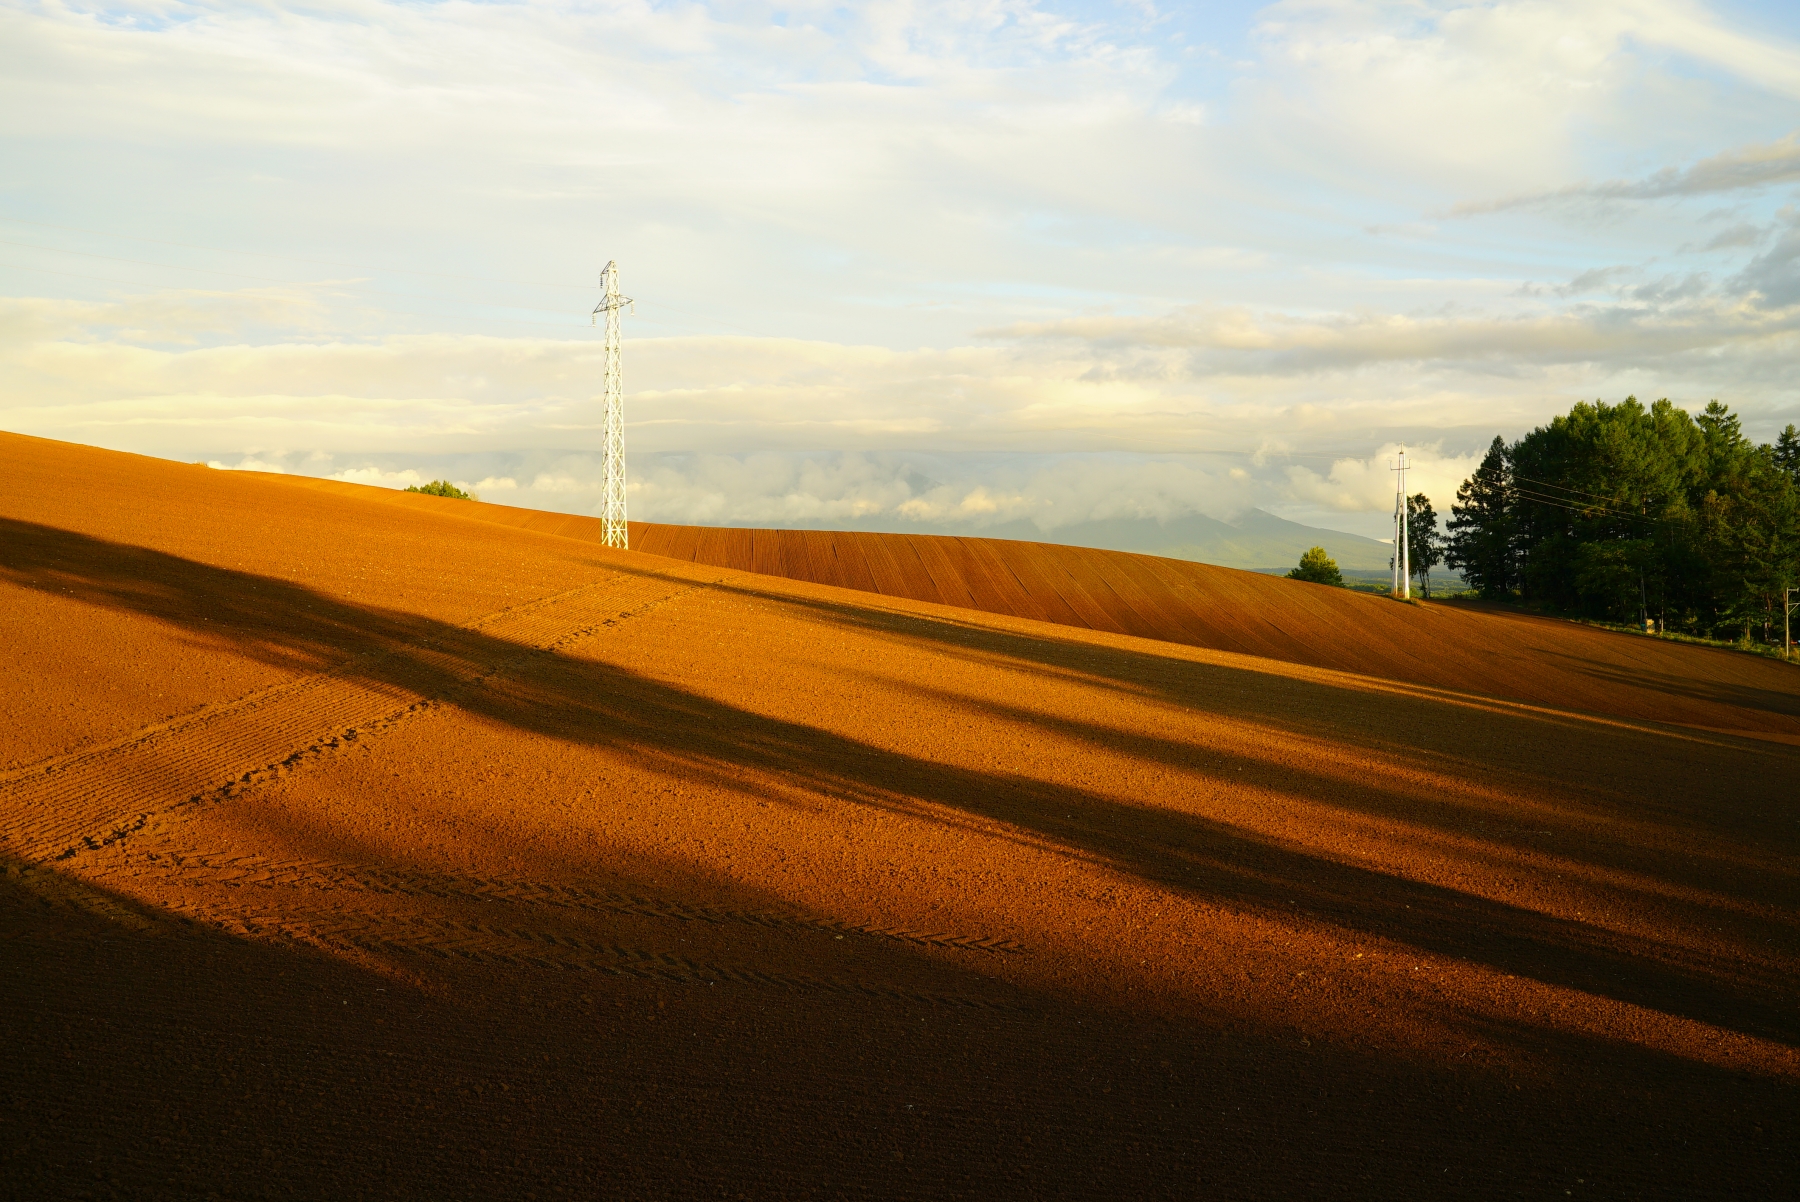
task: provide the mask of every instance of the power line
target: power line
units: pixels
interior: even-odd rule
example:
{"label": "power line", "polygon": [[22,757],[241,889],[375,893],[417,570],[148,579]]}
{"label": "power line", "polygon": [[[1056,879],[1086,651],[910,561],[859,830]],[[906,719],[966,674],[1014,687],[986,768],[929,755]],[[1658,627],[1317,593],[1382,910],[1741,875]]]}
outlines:
{"label": "power line", "polygon": [[1514,487],[1514,493],[1535,503],[1553,506],[1584,514],[1599,514],[1627,518],[1638,518],[1643,516],[1615,510],[1602,506],[1581,504],[1568,498],[1559,498],[1533,490]]}
{"label": "power line", "polygon": [[[416,300],[420,294],[398,292],[372,287],[358,281],[295,281],[245,273],[130,258],[0,239],[0,245],[33,249],[55,254],[63,254],[152,267],[250,280],[296,288],[334,287],[355,289],[369,294]],[[541,309],[529,306],[515,305],[509,307],[538,312],[556,312],[559,310]],[[453,296],[452,299],[471,304],[485,304],[469,297]]]}
{"label": "power line", "polygon": [[1604,501],[1610,501],[1610,498],[1600,494],[1596,494],[1557,483],[1539,480],[1521,476],[1514,473],[1512,477],[1515,480],[1524,480],[1530,483],[1534,483],[1553,488],[1566,492],[1574,493]]}
{"label": "power line", "polygon": [[1266,449],[1257,450],[1225,449],[1209,448],[1189,453],[1205,455],[1229,455],[1251,457],[1305,458],[1336,461],[1349,460],[1356,462],[1373,461],[1373,456],[1353,451],[1345,451],[1332,453],[1306,452]]}
{"label": "power line", "polygon": [[[1255,450],[1208,448],[1186,453],[1197,455],[1291,458],[1337,461],[1342,460],[1361,461],[1366,457],[1357,452],[1313,453],[1278,450]],[[0,268],[38,272],[99,282],[141,286],[141,282],[47,268],[0,262]],[[527,319],[489,317],[482,320],[528,325],[544,328],[567,328],[558,323],[538,322]],[[400,310],[384,309],[386,313],[430,319],[441,319],[443,315]]]}
{"label": "power line", "polygon": [[[250,251],[119,233],[0,215],[0,220],[34,227],[225,254],[236,254],[352,270],[531,287],[586,290],[588,286],[449,273],[317,259],[260,251]],[[1,239],[0,244],[70,255],[303,288],[322,286],[320,281],[296,281],[213,268],[195,267]],[[1210,448],[1189,453],[1198,454],[1362,462],[1370,457],[1355,451],[1330,453]],[[647,298],[638,298],[638,302],[758,337],[769,337],[746,327]],[[0,262],[1,267],[142,287],[142,282]],[[419,299],[419,295],[376,288],[357,281],[334,281],[330,286],[403,299]],[[562,329],[560,324],[513,318],[483,318],[510,323]],[[384,310],[402,316],[439,318],[443,315],[394,310]],[[452,300],[471,305],[487,304],[471,298],[452,295]],[[535,312],[560,312],[528,306],[505,306]]]}
{"label": "power line", "polygon": [[0,239],[0,245],[38,250],[54,254],[61,254],[184,271],[295,286],[295,282],[278,278],[224,270],[167,263],[69,249]]}
{"label": "power line", "polygon": [[[294,281],[245,273],[203,268],[87,252],[0,239],[0,244],[118,262],[244,279],[296,288],[303,288],[324,286],[319,282]],[[1188,453],[1203,455],[1212,455],[1295,459],[1364,461],[1369,456],[1355,451],[1326,453],[1263,449],[1206,448]],[[152,286],[142,282],[48,268],[0,262],[0,267],[139,287]],[[370,294],[410,299],[424,299],[415,293],[400,293],[371,287],[353,281],[340,283],[336,282],[329,286],[356,289]],[[728,326],[755,337],[765,337],[753,331],[662,303],[662,308],[702,320]],[[529,319],[485,317],[481,320],[496,320],[512,324],[532,325],[547,328],[565,328],[560,323],[538,322]],[[410,316],[440,320],[444,315],[385,309],[382,311],[401,316]],[[192,244],[139,238],[134,240],[199,249],[216,249]],[[441,273],[405,272],[411,274],[473,280],[482,277],[456,276]],[[76,227],[52,226],[47,223],[25,222],[31,224],[80,232],[93,232]],[[483,305],[487,303],[452,295],[449,299],[470,305]],[[384,270],[340,263],[316,265],[331,265],[366,270]],[[521,306],[506,306],[511,308],[548,313],[557,311]],[[656,306],[660,302],[646,301],[642,303]],[[275,258],[291,258],[287,256],[268,255]],[[494,282],[517,282],[513,281],[489,281]],[[16,221],[23,219],[5,218]]]}
{"label": "power line", "polygon": [[1555,507],[1586,516],[1597,513],[1632,521],[1639,521],[1656,524],[1658,520],[1645,515],[1634,514],[1592,506],[1579,506],[1529,490],[1515,489],[1515,493],[1528,499],[1530,503]]}
{"label": "power line", "polygon": [[[94,236],[200,250],[229,255],[246,255],[350,270],[509,285],[588,291],[587,285],[518,280],[314,259],[271,252],[249,251],[132,235],[33,221],[21,218],[0,216],[0,220],[43,228],[90,234]],[[292,282],[257,275],[163,263],[0,239],[0,243],[58,253],[78,255],[173,269],[222,275],[299,286]],[[654,305],[699,321],[708,322],[758,337],[766,336],[737,324],[646,298],[639,298],[640,302]],[[403,297],[413,295],[370,288],[360,284],[352,285],[377,294]]]}
{"label": "power line", "polygon": [[[0,262],[0,268],[33,272],[135,287],[161,287],[158,285],[147,285],[142,281],[96,275],[30,265]],[[572,327],[563,324],[516,318],[484,316],[480,320],[529,325],[537,327],[563,329]],[[397,316],[410,316],[442,321],[444,314],[393,309],[383,306],[381,312]],[[486,303],[453,296],[445,298],[460,303],[479,306]],[[416,294],[384,293],[411,299],[434,299]],[[653,317],[645,317],[654,324],[666,324]],[[556,312],[553,310],[529,309],[536,312]],[[293,287],[305,287],[305,284],[289,284]],[[134,260],[121,260],[128,262],[141,262]],[[508,306],[520,309],[524,306]],[[580,328],[576,322],[572,328]],[[279,283],[289,283],[285,281],[273,281]]]}
{"label": "power line", "polygon": [[35,221],[9,216],[0,216],[0,220],[44,228],[89,234],[100,237],[210,251],[214,253],[244,255],[324,266],[435,278],[458,279],[474,282],[509,284],[587,291],[587,285],[501,279],[463,274],[425,271],[314,259],[271,252],[250,251],[139,236]]}
{"label": "power line", "polygon": [[[142,286],[142,282],[48,268],[0,262],[0,268],[36,272],[86,280],[131,286]],[[537,327],[562,329],[571,328],[563,324],[504,317],[483,317],[479,320],[528,325]],[[383,307],[380,312],[391,315],[419,317],[430,320],[443,320],[444,314],[399,310]],[[572,328],[579,329],[578,323],[573,323]]]}

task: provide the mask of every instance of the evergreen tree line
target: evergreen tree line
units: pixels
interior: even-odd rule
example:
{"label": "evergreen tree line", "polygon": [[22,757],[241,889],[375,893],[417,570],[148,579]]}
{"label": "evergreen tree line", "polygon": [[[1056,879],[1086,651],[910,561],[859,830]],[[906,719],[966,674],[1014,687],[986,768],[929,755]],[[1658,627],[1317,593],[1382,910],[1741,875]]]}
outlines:
{"label": "evergreen tree line", "polygon": [[1444,562],[1484,598],[1519,598],[1572,614],[1612,620],[1653,619],[1665,630],[1781,642],[1784,589],[1800,586],[1800,436],[1790,423],[1774,445],[1756,444],[1742,434],[1738,417],[1715,399],[1697,417],[1663,399],[1647,407],[1632,397],[1617,405],[1584,402],[1509,446],[1497,436],[1476,472],[1459,488],[1444,546]]}

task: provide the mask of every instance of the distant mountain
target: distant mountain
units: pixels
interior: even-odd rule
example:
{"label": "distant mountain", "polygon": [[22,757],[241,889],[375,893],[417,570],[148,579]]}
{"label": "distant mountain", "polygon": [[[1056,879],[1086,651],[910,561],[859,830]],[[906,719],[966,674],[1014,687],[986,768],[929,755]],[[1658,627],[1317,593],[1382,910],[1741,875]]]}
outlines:
{"label": "distant mountain", "polygon": [[1289,569],[1312,546],[1323,546],[1344,570],[1387,570],[1391,552],[1388,544],[1366,537],[1292,522],[1254,508],[1233,524],[1197,514],[1163,522],[1152,519],[1116,519],[1078,523],[1045,533],[1026,520],[981,530],[982,535],[1145,553],[1245,569]]}
{"label": "distant mountain", "polygon": [[877,519],[833,524],[832,528],[894,533],[964,534],[978,537],[1008,539],[1143,553],[1243,569],[1284,571],[1296,565],[1301,555],[1312,546],[1323,546],[1345,572],[1388,572],[1391,552],[1387,543],[1354,534],[1307,526],[1253,508],[1234,523],[1194,514],[1165,522],[1150,518],[1086,521],[1045,531],[1026,519],[969,530]]}

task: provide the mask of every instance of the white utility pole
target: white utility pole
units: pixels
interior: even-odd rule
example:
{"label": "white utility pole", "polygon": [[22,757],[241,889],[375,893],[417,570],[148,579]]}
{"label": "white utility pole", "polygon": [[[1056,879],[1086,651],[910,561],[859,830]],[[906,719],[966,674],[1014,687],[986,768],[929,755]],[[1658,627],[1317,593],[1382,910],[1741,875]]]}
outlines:
{"label": "white utility pole", "polygon": [[1800,589],[1790,587],[1783,590],[1784,618],[1784,659],[1791,660],[1792,654],[1791,616],[1794,609],[1793,595]]}
{"label": "white utility pole", "polygon": [[605,546],[628,549],[626,479],[621,362],[621,310],[634,304],[631,299],[620,295],[616,261],[609,261],[602,275],[603,299],[594,309],[591,320],[605,313],[605,351],[603,412],[604,434],[602,541]]}
{"label": "white utility pole", "polygon": [[1407,508],[1405,475],[1407,467],[1405,449],[1403,444],[1399,452],[1397,464],[1391,464],[1391,469],[1397,473],[1397,491],[1395,517],[1394,564],[1394,580],[1393,595],[1406,599],[1410,599],[1409,525]]}

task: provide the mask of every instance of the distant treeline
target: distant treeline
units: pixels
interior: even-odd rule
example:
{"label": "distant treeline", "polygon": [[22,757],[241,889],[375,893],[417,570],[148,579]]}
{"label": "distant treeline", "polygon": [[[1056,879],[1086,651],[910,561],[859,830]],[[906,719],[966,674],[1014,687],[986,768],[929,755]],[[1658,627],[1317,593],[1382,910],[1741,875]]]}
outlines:
{"label": "distant treeline", "polygon": [[1800,584],[1800,436],[1790,423],[1773,446],[1747,440],[1730,408],[1714,400],[1697,418],[1663,399],[1646,408],[1633,397],[1617,405],[1582,403],[1509,446],[1497,436],[1476,473],[1458,489],[1444,559],[1484,598],[1515,597],[1571,614],[1614,620],[1655,619],[1669,630],[1712,636],[1781,638],[1783,590]]}

